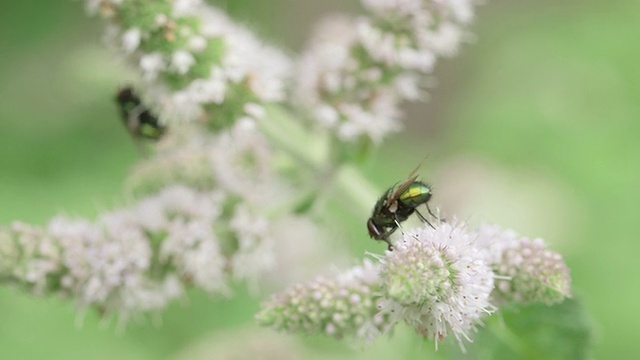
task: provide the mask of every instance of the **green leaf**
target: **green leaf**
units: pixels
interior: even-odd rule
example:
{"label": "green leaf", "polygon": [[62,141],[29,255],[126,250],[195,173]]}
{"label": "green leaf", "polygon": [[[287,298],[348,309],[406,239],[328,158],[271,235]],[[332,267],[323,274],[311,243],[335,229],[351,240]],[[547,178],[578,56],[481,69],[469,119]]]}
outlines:
{"label": "green leaf", "polygon": [[499,358],[518,359],[541,359],[548,360],[555,359],[564,360],[592,358],[593,338],[592,323],[581,303],[574,299],[569,299],[555,306],[534,305],[503,310],[491,317],[486,328],[481,330],[472,346],[468,347],[469,353],[478,359],[495,359]]}

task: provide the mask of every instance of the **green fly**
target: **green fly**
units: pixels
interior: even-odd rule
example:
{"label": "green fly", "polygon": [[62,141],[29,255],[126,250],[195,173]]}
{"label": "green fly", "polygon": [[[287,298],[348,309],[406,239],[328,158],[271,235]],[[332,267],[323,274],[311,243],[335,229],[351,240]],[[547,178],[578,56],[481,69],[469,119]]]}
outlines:
{"label": "green fly", "polygon": [[415,212],[421,220],[433,227],[426,217],[420,213],[416,208],[426,203],[429,214],[435,218],[437,218],[430,210],[427,203],[431,198],[433,194],[431,186],[421,181],[417,181],[418,175],[412,175],[404,182],[399,185],[390,187],[376,203],[371,216],[367,222],[367,226],[370,237],[377,240],[385,241],[388,245],[390,251],[393,247],[388,237],[400,227],[400,223],[406,220]]}

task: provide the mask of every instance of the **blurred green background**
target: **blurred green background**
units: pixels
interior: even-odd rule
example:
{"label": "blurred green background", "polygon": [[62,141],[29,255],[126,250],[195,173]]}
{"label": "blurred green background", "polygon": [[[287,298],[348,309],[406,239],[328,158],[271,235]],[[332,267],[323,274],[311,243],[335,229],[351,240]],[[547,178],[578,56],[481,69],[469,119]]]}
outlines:
{"label": "blurred green background", "polygon": [[[405,177],[424,155],[430,155],[421,171],[434,182],[437,206],[472,220],[495,222],[529,236],[544,236],[552,248],[564,254],[572,272],[575,294],[584,302],[596,329],[596,358],[635,358],[640,352],[640,309],[637,302],[640,292],[640,225],[640,40],[640,1],[564,1],[493,1],[479,8],[474,43],[465,45],[459,56],[439,63],[428,103],[408,106],[408,131],[391,139],[365,171],[381,189]],[[90,217],[118,202],[123,178],[140,156],[119,121],[111,98],[116,88],[126,82],[126,74],[100,42],[101,21],[85,17],[81,1],[0,0],[0,225],[18,220],[41,225],[57,213]],[[130,324],[125,333],[118,333],[90,311],[82,322],[70,303],[57,299],[37,299],[8,288],[0,288],[0,358],[40,359],[149,359],[191,357],[189,347],[250,323],[258,304],[241,290],[232,302],[193,293],[187,306],[176,304],[159,319]],[[223,0],[216,2],[268,39],[295,52],[301,47],[313,21],[323,13],[341,10],[357,11],[357,1],[269,0]],[[419,354],[424,344],[401,333],[364,353],[332,341],[306,339],[321,352],[372,359],[388,358],[392,354]],[[370,248],[361,219],[346,214],[344,224],[355,240],[349,246],[357,257]]]}

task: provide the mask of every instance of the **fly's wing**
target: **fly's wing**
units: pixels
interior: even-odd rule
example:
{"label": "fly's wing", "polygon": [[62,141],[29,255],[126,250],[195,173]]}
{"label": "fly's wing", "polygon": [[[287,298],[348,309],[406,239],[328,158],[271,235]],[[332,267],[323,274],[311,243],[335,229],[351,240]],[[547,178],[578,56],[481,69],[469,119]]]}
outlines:
{"label": "fly's wing", "polygon": [[387,197],[387,204],[390,204],[398,199],[402,193],[404,193],[415,181],[418,177],[417,173],[413,175],[403,183],[399,185],[396,189],[391,195]]}
{"label": "fly's wing", "polygon": [[418,164],[413,170],[410,174],[409,176],[410,178],[414,176],[417,172],[419,169],[423,164],[425,162],[429,155],[426,155]]}
{"label": "fly's wing", "polygon": [[391,196],[387,197],[387,203],[389,204],[394,201],[398,199],[401,195],[403,193],[412,185],[419,176],[417,172],[424,162],[428,157],[428,155],[423,158],[413,170],[410,174],[408,179],[403,183],[393,192]]}

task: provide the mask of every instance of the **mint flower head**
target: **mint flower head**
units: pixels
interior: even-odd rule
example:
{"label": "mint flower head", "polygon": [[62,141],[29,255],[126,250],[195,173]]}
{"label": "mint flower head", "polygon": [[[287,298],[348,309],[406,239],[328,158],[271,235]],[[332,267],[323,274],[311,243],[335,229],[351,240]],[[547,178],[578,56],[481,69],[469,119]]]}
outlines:
{"label": "mint flower head", "polygon": [[358,18],[340,17],[331,17],[320,23],[299,62],[296,80],[298,103],[309,111],[318,124],[331,130],[339,140],[349,143],[362,140],[378,143],[389,134],[400,130],[402,113],[399,105],[406,100],[416,101],[425,97],[422,91],[425,75],[431,73],[438,57],[454,55],[466,35],[465,29],[473,17],[473,1],[467,0],[361,0],[367,14]]}
{"label": "mint flower head", "polygon": [[352,337],[361,339],[368,342],[376,338],[387,324],[384,316],[378,315],[375,299],[378,289],[378,267],[370,261],[365,261],[363,265],[355,267],[334,278],[320,277],[313,281],[295,285],[275,295],[262,305],[262,309],[256,317],[260,324],[271,326],[279,330],[311,335],[316,334],[323,334],[337,338]]}
{"label": "mint flower head", "polygon": [[151,108],[162,124],[174,124],[187,122],[204,121],[215,129],[223,128],[243,117],[255,119],[261,116],[264,104],[284,101],[286,84],[292,63],[281,51],[265,45],[248,30],[234,22],[222,12],[208,5],[203,0],[87,0],[87,9],[92,14],[100,14],[109,23],[105,37],[107,41],[140,76],[139,90],[145,104]]}
{"label": "mint flower head", "polygon": [[172,301],[182,296],[186,287],[193,286],[199,287],[212,294],[228,293],[226,268],[227,260],[220,250],[220,242],[211,225],[220,218],[224,196],[217,192],[201,193],[185,187],[171,186],[154,196],[145,198],[128,207],[104,213],[94,222],[57,217],[42,228],[15,223],[10,229],[3,230],[0,238],[2,253],[1,276],[39,296],[49,294],[74,299],[80,308],[96,307],[104,314],[118,314],[122,321],[143,312],[163,310]]}
{"label": "mint flower head", "polygon": [[240,280],[246,280],[255,286],[276,264],[275,242],[272,224],[279,222],[278,216],[270,214],[276,206],[281,206],[292,197],[287,179],[277,172],[273,158],[274,150],[252,120],[242,119],[229,128],[210,136],[186,132],[192,136],[186,136],[179,131],[168,134],[167,143],[161,144],[155,156],[138,165],[130,179],[131,192],[135,194],[148,194],[179,183],[206,193],[214,191],[225,198],[222,207],[224,211],[223,218],[210,221],[207,225],[229,257],[228,265],[233,271],[233,278]]}
{"label": "mint flower head", "polygon": [[52,220],[43,228],[16,223],[9,228],[0,229],[0,277],[37,295],[55,295],[74,299],[80,308],[94,307],[104,314],[117,314],[123,322],[140,313],[163,310],[172,301],[182,296],[186,287],[197,287],[213,295],[229,295],[228,283],[233,279],[256,281],[274,266],[270,223],[245,205],[230,206],[238,202],[219,190],[197,191],[179,184],[163,188],[158,194],[145,197],[127,207],[101,214],[97,221],[75,220],[59,217]]}
{"label": "mint flower head", "polygon": [[452,333],[461,345],[463,339],[471,340],[471,333],[483,317],[491,313],[494,309],[489,299],[493,286],[493,272],[483,258],[471,234],[467,232],[465,225],[454,222],[437,224],[436,229],[426,226],[410,230],[394,243],[394,249],[381,258],[381,282],[383,298],[379,303],[381,313],[389,315],[393,321],[404,321],[424,337],[439,342]]}
{"label": "mint flower head", "polygon": [[483,225],[476,230],[479,244],[484,247],[488,255],[488,260],[498,277],[493,296],[498,302],[513,302],[521,304],[543,303],[549,305],[561,302],[566,298],[571,296],[571,280],[568,268],[561,255],[549,250],[542,239],[530,239],[521,237],[512,230],[504,230],[495,225]]}

